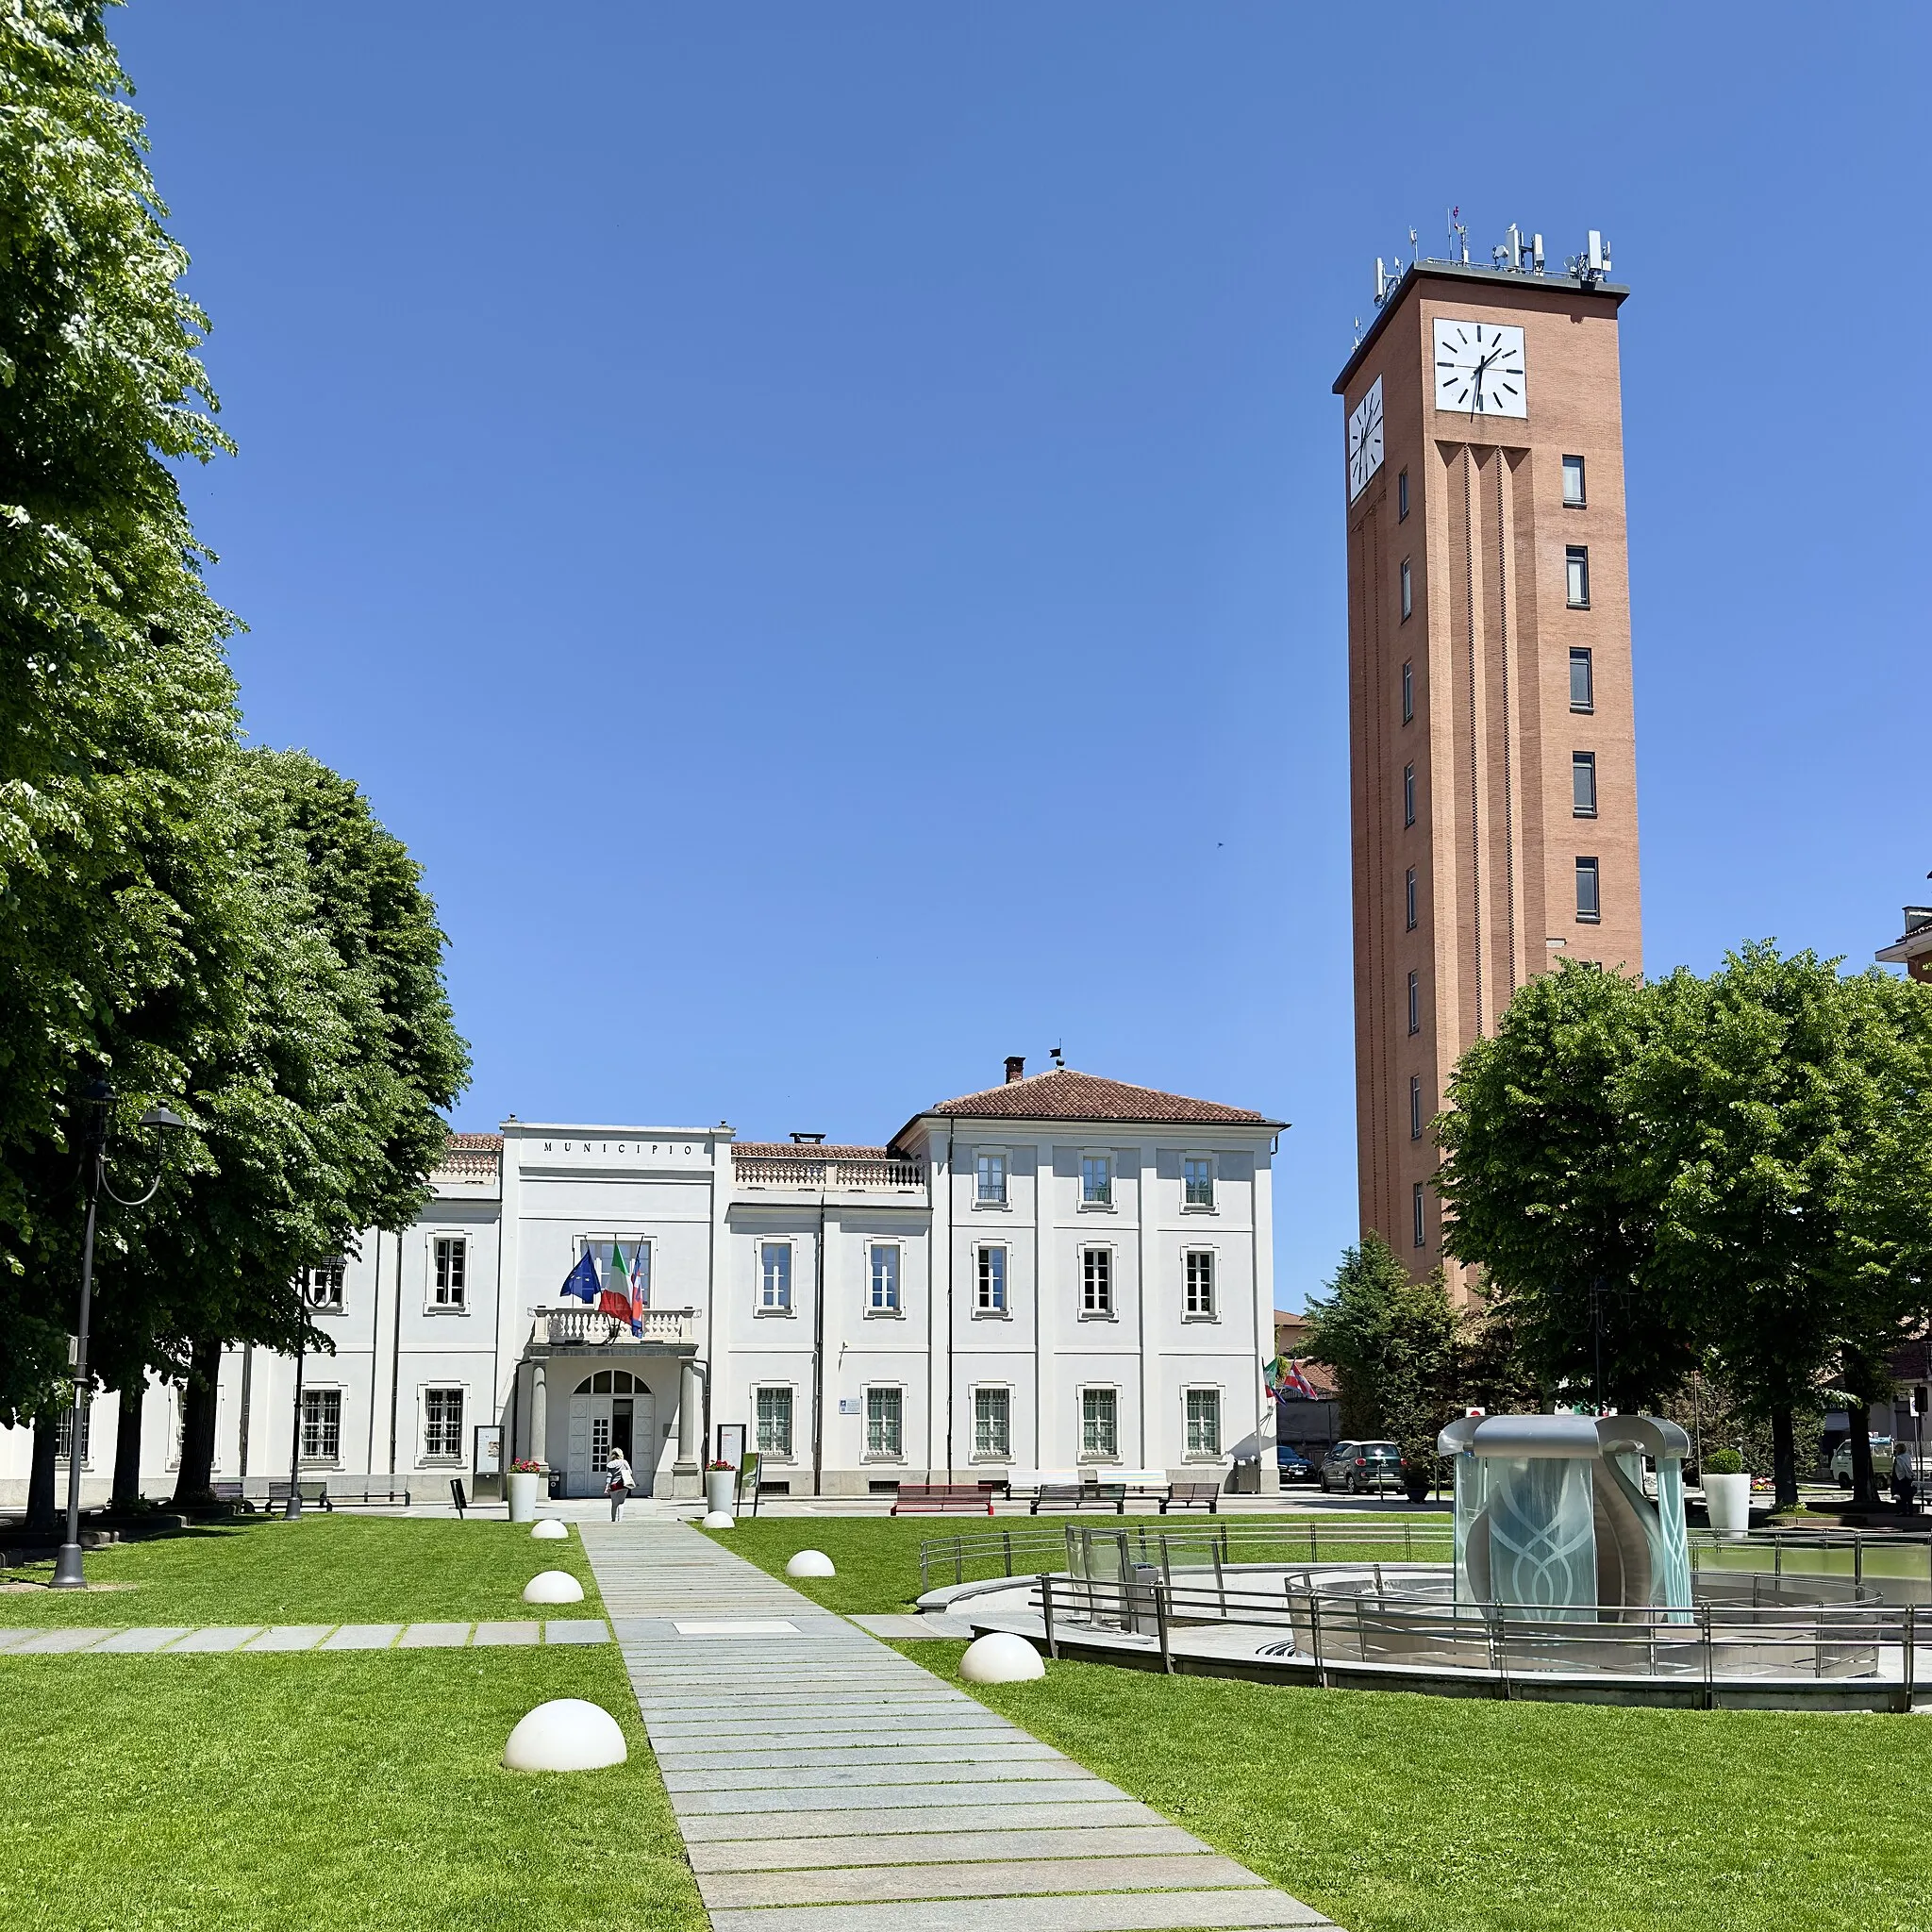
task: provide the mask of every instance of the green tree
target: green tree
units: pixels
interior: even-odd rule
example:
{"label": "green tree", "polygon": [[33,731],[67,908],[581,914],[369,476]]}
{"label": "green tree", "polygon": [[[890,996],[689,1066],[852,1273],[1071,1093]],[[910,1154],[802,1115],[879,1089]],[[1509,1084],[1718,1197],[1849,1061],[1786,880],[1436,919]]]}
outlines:
{"label": "green tree", "polygon": [[1485,1289],[1529,1374],[1547,1391],[1588,1387],[1599,1406],[1651,1407],[1679,1384],[1696,1359],[1696,1336],[1683,1299],[1660,1291],[1655,1274],[1658,1172],[1646,1141],[1650,1124],[1634,1110],[1627,1082],[1657,1024],[1651,994],[1636,981],[1592,965],[1567,961],[1519,988],[1491,1037],[1473,1042],[1451,1075],[1448,1110],[1435,1124],[1444,1157],[1434,1182],[1448,1209],[1444,1251],[1482,1273]]}
{"label": "green tree", "polygon": [[187,258],[166,233],[125,81],[91,0],[19,0],[0,13],[0,1419],[46,1415],[58,1400],[78,1267],[70,1114],[90,1078],[109,1073],[132,1114],[180,1085],[225,963],[195,950],[222,925],[208,903],[226,866],[203,807],[232,737],[235,695],[222,648],[232,621],[208,596],[172,464],[226,449],[196,351],[204,318],[178,287]]}

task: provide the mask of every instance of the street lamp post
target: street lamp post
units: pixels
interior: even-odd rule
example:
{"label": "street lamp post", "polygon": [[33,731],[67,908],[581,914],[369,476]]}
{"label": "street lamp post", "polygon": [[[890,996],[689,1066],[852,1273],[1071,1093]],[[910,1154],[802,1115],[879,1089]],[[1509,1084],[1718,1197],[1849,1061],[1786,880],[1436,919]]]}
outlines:
{"label": "street lamp post", "polygon": [[[82,1456],[90,1376],[88,1357],[91,1324],[92,1280],[99,1199],[103,1192],[118,1205],[137,1208],[152,1199],[161,1181],[158,1158],[156,1179],[143,1193],[130,1200],[117,1195],[105,1179],[109,1111],[116,1096],[104,1079],[90,1085],[86,1100],[90,1114],[82,1156],[88,1181],[69,1458],[69,1482],[64,1540],[58,1552],[51,1588],[59,1589],[86,1588],[79,1534]],[[140,1124],[157,1136],[187,1124],[165,1107],[156,1106],[143,1112]]]}

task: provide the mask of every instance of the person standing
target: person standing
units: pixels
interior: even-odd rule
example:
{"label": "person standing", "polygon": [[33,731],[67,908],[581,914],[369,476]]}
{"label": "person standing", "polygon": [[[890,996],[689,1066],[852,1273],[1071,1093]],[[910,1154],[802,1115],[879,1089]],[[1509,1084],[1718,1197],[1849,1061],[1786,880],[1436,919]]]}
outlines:
{"label": "person standing", "polygon": [[609,1497],[612,1524],[620,1523],[623,1507],[635,1485],[634,1472],[621,1450],[613,1446],[607,1466],[607,1493]]}

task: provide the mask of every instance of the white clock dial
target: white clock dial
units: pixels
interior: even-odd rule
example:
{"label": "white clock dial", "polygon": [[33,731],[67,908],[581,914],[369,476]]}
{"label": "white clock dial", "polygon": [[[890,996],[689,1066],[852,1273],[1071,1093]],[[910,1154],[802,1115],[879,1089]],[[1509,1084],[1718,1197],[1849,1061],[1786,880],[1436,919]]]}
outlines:
{"label": "white clock dial", "polygon": [[1435,399],[1438,409],[1509,418],[1526,418],[1527,410],[1524,329],[1515,325],[1439,318],[1434,321]]}
{"label": "white clock dial", "polygon": [[1355,502],[1384,460],[1384,429],[1382,379],[1378,376],[1348,419],[1348,464],[1350,502]]}

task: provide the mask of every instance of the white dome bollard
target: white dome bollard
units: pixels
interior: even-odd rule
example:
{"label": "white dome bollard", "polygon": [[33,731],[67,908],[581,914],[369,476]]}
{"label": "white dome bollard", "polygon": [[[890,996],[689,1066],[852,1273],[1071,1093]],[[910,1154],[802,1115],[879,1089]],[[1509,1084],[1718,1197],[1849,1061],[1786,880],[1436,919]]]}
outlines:
{"label": "white dome bollard", "polygon": [[969,1645],[960,1659],[958,1674],[965,1682],[991,1684],[1035,1680],[1045,1676],[1044,1663],[1029,1640],[1015,1633],[994,1632],[981,1637]]}
{"label": "white dome bollard", "polygon": [[530,1532],[532,1538],[538,1540],[567,1540],[569,1533],[567,1525],[559,1519],[545,1518],[537,1521]]}
{"label": "white dome bollard", "polygon": [[626,1762],[627,1747],[621,1727],[606,1709],[584,1699],[565,1698],[541,1704],[517,1723],[508,1739],[501,1760],[506,1768],[517,1771],[570,1772],[600,1769]]}
{"label": "white dome bollard", "polygon": [[830,1577],[836,1574],[835,1566],[825,1554],[815,1549],[803,1549],[794,1554],[786,1564],[786,1575],[796,1578],[818,1577]]}
{"label": "white dome bollard", "polygon": [[546,1571],[532,1578],[522,1592],[524,1601],[534,1605],[576,1603],[584,1599],[583,1586],[573,1574],[560,1571]]}
{"label": "white dome bollard", "polygon": [[731,1513],[722,1510],[714,1510],[707,1513],[702,1520],[702,1527],[717,1529],[729,1529],[735,1527],[735,1519]]}

